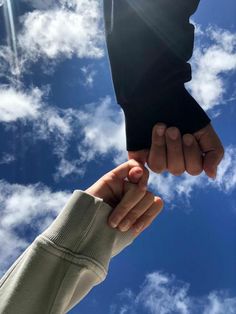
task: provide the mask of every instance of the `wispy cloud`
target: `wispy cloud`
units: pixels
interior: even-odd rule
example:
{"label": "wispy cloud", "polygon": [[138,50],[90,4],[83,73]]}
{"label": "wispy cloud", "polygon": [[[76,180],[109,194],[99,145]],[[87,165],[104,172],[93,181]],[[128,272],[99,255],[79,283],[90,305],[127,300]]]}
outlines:
{"label": "wispy cloud", "polygon": [[3,153],[0,159],[0,165],[7,164],[8,164],[14,161],[15,159],[15,158],[12,154],[4,153]]}
{"label": "wispy cloud", "polygon": [[204,32],[198,24],[197,27],[195,48],[193,57],[191,62],[193,66],[193,80],[189,83],[187,85],[192,94],[205,110],[213,109],[217,106],[225,104],[230,97],[228,93],[228,80],[224,76],[226,73],[228,76],[236,71],[236,33],[233,33],[228,30],[222,29],[215,26],[209,26]]}
{"label": "wispy cloud", "polygon": [[89,66],[83,66],[81,69],[81,70],[83,77],[83,85],[87,87],[93,87],[94,83],[94,79],[97,73],[93,68],[93,66],[91,65]]}
{"label": "wispy cloud", "polygon": [[139,314],[143,313],[148,314],[196,314],[200,313],[207,314],[216,314],[235,313],[236,307],[236,298],[229,297],[225,291],[212,291],[206,296],[199,297],[191,296],[189,291],[190,285],[184,282],[177,280],[175,276],[166,274],[161,272],[155,272],[147,275],[138,292],[136,293],[129,289],[125,289],[118,297],[119,301],[111,305],[110,310],[110,314],[121,314],[125,313],[130,314]]}
{"label": "wispy cloud", "polygon": [[0,226],[0,258],[1,262],[0,273],[2,273],[16,258],[26,247],[29,244],[23,232],[24,228],[27,228],[29,236],[30,229],[33,236],[35,236],[40,233],[50,224],[66,203],[70,195],[68,192],[53,192],[47,187],[40,184],[30,185],[26,186],[17,184],[11,184],[5,181],[0,181],[0,213],[1,217]]}

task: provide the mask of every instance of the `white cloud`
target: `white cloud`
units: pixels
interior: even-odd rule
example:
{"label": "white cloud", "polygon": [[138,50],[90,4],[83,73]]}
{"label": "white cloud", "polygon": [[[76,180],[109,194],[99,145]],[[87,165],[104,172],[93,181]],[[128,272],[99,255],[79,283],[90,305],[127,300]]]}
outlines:
{"label": "white cloud", "polygon": [[12,155],[7,153],[3,153],[1,158],[0,159],[0,165],[3,164],[8,164],[14,161],[15,159],[16,158]]}
{"label": "white cloud", "polygon": [[[51,142],[52,151],[50,152],[57,156],[59,164],[57,177],[61,175],[63,177],[72,173],[77,174],[81,174],[83,173],[76,161],[72,161],[70,162],[65,160],[65,155],[70,144],[70,140],[73,135],[74,126],[78,120],[77,115],[77,111],[70,109],[63,110],[56,107],[49,107],[45,104],[43,99],[47,92],[34,88],[31,90],[23,90],[19,88],[18,89],[11,87],[0,87],[0,122],[4,123],[6,132],[14,126],[15,133],[17,131],[18,125],[13,125],[10,123],[20,120],[25,124],[30,127],[30,131],[23,133],[25,137],[29,136],[32,140],[32,145],[35,145],[35,140],[43,140]],[[12,162],[12,156],[4,155],[0,160],[0,164]]]}
{"label": "white cloud", "polygon": [[226,292],[211,292],[208,296],[197,297],[191,296],[189,291],[190,285],[184,282],[179,281],[173,276],[159,272],[154,272],[146,276],[145,280],[136,294],[132,291],[126,288],[119,296],[119,304],[112,304],[110,310],[110,314],[119,314],[123,313],[136,314],[142,313],[151,314],[197,314],[201,313],[208,314],[231,314],[235,313],[236,307],[236,297],[232,298],[228,297]]}
{"label": "white cloud", "polygon": [[79,118],[81,131],[83,138],[80,144],[79,151],[81,157],[81,161],[88,161],[93,159],[98,156],[102,156],[112,152],[113,162],[119,163],[127,159],[127,156],[125,144],[125,126],[123,113],[119,107],[112,103],[110,97],[106,97],[98,103],[87,104],[84,108],[84,110],[79,112]]}
{"label": "white cloud", "polygon": [[[123,113],[120,108],[113,103],[110,97],[105,97],[97,102],[84,105],[81,110],[70,110],[70,109],[62,111],[63,118],[73,131],[68,134],[68,136],[61,136],[54,144],[54,152],[60,159],[57,171],[54,177],[57,179],[73,175],[83,176],[90,161],[110,155],[114,164],[119,164],[127,160],[127,154],[125,144],[125,126]],[[72,161],[67,154],[68,151],[75,146],[75,142],[79,142],[76,153],[76,158]]]}
{"label": "white cloud", "polygon": [[229,193],[233,191],[236,187],[236,146],[230,146],[225,148],[225,155],[223,160],[218,168],[218,172],[217,177],[215,181],[207,178],[205,174],[201,174],[200,176],[192,176],[185,174],[180,177],[175,177],[169,174],[165,175],[158,175],[151,173],[149,181],[150,187],[155,190],[155,192],[163,196],[165,201],[170,202],[175,198],[180,196],[184,197],[185,202],[189,198],[190,198],[195,188],[199,189],[209,187],[217,189],[225,193]]}
{"label": "white cloud", "polygon": [[45,8],[45,2],[39,5],[39,1],[31,1],[38,9],[28,13],[21,17],[22,29],[18,37],[18,41],[22,51],[26,58],[32,60],[36,60],[41,57],[51,59],[62,57],[70,58],[74,55],[80,58],[101,58],[104,54],[104,36],[101,25],[101,21],[102,15],[101,6],[97,0],[82,0],[66,1],[61,0],[53,5],[50,1],[48,10],[39,10],[39,7]]}
{"label": "white cloud", "polygon": [[8,87],[0,86],[0,122],[3,122],[5,126],[10,127],[10,123],[19,120],[32,126],[34,130],[34,139],[49,139],[54,136],[54,140],[57,139],[63,141],[70,137],[73,127],[73,120],[76,115],[76,111],[69,109],[64,110],[56,107],[49,107],[45,104],[44,99],[46,93],[45,89],[33,88],[30,90],[24,90],[21,88]]}
{"label": "white cloud", "polygon": [[[35,61],[41,60],[41,67],[44,73],[48,74],[52,73],[57,63],[62,60],[75,56],[82,58],[98,59],[104,56],[105,39],[103,27],[103,18],[102,5],[101,1],[93,0],[61,0],[57,1],[51,0],[47,1],[31,0],[23,0],[27,3],[32,6],[32,10],[19,17],[13,16],[14,19],[18,18],[17,25],[18,23],[17,35],[15,39],[9,38],[10,42],[14,41],[15,48],[13,52],[9,46],[0,46],[0,78],[2,76],[10,82],[17,84],[18,80],[22,74],[29,70],[29,68]],[[91,76],[88,83],[90,83],[92,76]]]}
{"label": "white cloud", "polygon": [[68,192],[53,192],[47,187],[40,184],[37,184],[25,186],[17,184],[10,184],[4,181],[0,181],[0,213],[1,217],[0,228],[0,258],[1,262],[0,273],[4,271],[9,265],[26,247],[29,244],[26,239],[19,230],[24,230],[24,228],[32,228],[35,236],[43,231],[52,221],[66,203],[70,195]]}
{"label": "white cloud", "polygon": [[234,298],[225,297],[223,293],[218,293],[214,292],[208,295],[208,303],[205,308],[203,314],[222,314],[226,313],[229,314],[234,314],[236,311],[236,300],[235,296]]}
{"label": "white cloud", "polygon": [[213,109],[216,106],[227,102],[228,81],[223,75],[224,73],[228,75],[236,70],[236,34],[226,30],[211,26],[204,30],[203,32],[198,24],[197,29],[196,45],[192,59],[193,71],[193,78],[191,82],[186,85],[190,90],[192,94],[205,110]]}
{"label": "white cloud", "polygon": [[11,87],[7,87],[1,86],[0,89],[0,100],[1,98],[0,107],[0,122],[10,122],[15,121],[19,119],[34,119],[38,117],[41,104],[40,105],[42,95],[41,91],[37,88],[35,88],[30,91],[22,91],[15,89]]}
{"label": "white cloud", "polygon": [[84,166],[82,166],[80,162],[77,160],[66,160],[64,156],[65,154],[63,153],[60,160],[56,170],[54,177],[57,182],[60,178],[63,178],[71,175],[75,176],[76,175],[80,177],[82,177],[85,173],[86,170]]}
{"label": "white cloud", "polygon": [[[52,153],[58,157],[58,163],[54,177],[57,179],[65,177],[73,174],[82,176],[85,171],[85,164],[99,156],[103,157],[108,154],[112,154],[112,159],[115,164],[119,164],[127,159],[125,143],[125,130],[124,117],[120,108],[113,103],[109,96],[97,102],[85,105],[82,110],[67,108],[69,109],[62,109],[55,107],[48,107],[44,101],[47,91],[36,88],[26,91],[10,87],[2,88],[0,90],[0,96],[1,100],[0,107],[0,122],[4,122],[9,129],[9,123],[17,120],[21,120],[32,128],[29,135],[34,139],[33,143],[38,139],[47,141],[52,144]],[[76,158],[72,159],[67,156],[69,150],[75,146],[77,141],[81,141],[76,154]],[[23,136],[28,136],[26,132]]]}
{"label": "white cloud", "polygon": [[26,248],[29,244],[27,240],[21,238],[13,232],[2,228],[0,224],[0,262],[1,260],[0,269],[0,278],[16,259]]}

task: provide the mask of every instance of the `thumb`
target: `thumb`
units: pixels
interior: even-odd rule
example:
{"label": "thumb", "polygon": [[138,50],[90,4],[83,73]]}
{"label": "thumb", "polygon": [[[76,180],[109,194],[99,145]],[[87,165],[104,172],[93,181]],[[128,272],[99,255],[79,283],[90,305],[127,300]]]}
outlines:
{"label": "thumb", "polygon": [[224,150],[220,140],[218,136],[215,131],[211,125],[212,124],[208,124],[207,126],[200,130],[195,133],[194,135],[197,140],[201,150],[203,154],[203,168],[207,175],[212,178],[215,178],[217,173],[217,168],[222,159],[224,154]]}

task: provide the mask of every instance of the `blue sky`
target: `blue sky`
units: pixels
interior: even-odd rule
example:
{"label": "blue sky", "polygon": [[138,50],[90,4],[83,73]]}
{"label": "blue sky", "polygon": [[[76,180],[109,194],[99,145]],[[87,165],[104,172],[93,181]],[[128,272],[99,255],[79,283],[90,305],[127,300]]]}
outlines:
{"label": "blue sky", "polygon": [[[4,23],[4,1],[0,1],[0,189],[0,253],[1,275],[35,237],[54,219],[74,189],[84,189],[116,165],[126,160],[123,114],[115,100],[104,37],[101,0],[62,0],[58,1],[20,0],[13,7],[15,30],[7,20],[8,29]],[[165,210],[149,229],[128,248],[111,262],[109,275],[104,283],[94,289],[71,313],[94,314],[117,314],[194,313],[215,314],[236,313],[236,110],[235,106],[236,94],[236,4],[234,0],[223,2],[219,0],[202,1],[197,12],[192,18],[196,26],[195,50],[191,61],[193,69],[193,81],[187,85],[194,96],[208,112],[216,129],[224,144],[226,152],[215,181],[208,180],[205,176],[195,177],[184,175],[179,178],[166,174],[161,176],[151,174],[150,189],[165,199]],[[15,43],[11,40],[15,33]]]}

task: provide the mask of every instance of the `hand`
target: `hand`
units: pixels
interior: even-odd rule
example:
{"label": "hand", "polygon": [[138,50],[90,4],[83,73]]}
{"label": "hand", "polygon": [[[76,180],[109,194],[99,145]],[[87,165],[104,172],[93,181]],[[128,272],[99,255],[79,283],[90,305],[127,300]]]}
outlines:
{"label": "hand", "polygon": [[166,170],[167,170],[174,175],[181,175],[185,170],[191,175],[199,175],[204,170],[206,174],[211,178],[215,178],[217,173],[217,167],[222,159],[224,154],[224,150],[219,138],[210,124],[193,134],[185,134],[182,138],[178,129],[174,127],[166,128],[165,124],[159,123],[154,126],[152,134],[152,145],[150,150],[142,150],[128,153],[129,157],[138,161],[144,164],[147,163],[151,170],[157,173],[161,173]]}
{"label": "hand", "polygon": [[[152,222],[160,212],[163,206],[162,200],[158,197],[156,197],[146,189],[149,174],[147,169],[140,163],[134,160],[129,160],[129,161],[119,166],[106,174],[90,187],[85,192],[97,197],[101,198],[112,207],[114,208],[108,220],[109,225],[114,228],[117,228],[121,231],[126,231],[132,228],[133,232],[137,235],[150,225]],[[128,178],[137,183],[131,183],[127,181]]]}

